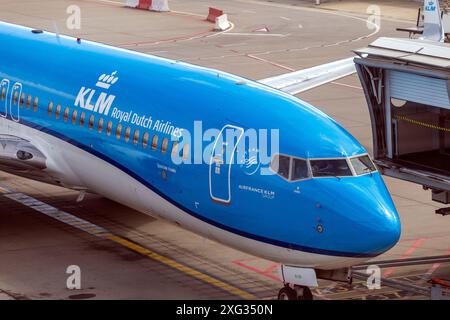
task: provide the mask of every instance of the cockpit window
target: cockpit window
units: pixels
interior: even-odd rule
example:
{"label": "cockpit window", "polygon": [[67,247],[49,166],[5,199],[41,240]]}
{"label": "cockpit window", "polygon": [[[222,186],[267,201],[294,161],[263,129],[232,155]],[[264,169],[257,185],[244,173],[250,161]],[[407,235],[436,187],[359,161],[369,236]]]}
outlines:
{"label": "cockpit window", "polygon": [[278,174],[286,179],[289,179],[290,165],[290,157],[281,155],[276,155],[273,159],[271,165],[272,169]]}
{"label": "cockpit window", "polygon": [[353,176],[352,172],[348,164],[346,159],[324,159],[320,160],[310,160],[312,171],[314,177],[328,177],[333,176],[337,177],[348,176]]}
{"label": "cockpit window", "polygon": [[293,158],[293,170],[291,178],[294,181],[308,178],[309,176],[309,170],[308,165],[306,160],[302,159]]}
{"label": "cockpit window", "polygon": [[362,175],[368,173],[370,173],[376,171],[376,168],[374,164],[368,155],[358,156],[360,157],[351,158],[350,160],[353,167],[357,175]]}

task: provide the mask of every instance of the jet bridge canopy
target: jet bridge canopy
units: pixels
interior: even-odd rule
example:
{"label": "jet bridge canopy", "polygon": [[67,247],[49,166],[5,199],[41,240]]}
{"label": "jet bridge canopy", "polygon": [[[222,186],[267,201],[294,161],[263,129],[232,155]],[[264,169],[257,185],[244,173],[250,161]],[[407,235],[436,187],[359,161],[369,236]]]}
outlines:
{"label": "jet bridge canopy", "polygon": [[356,51],[355,65],[367,99],[372,125],[374,159],[382,172],[386,175],[417,183],[432,190],[433,200],[450,204],[450,58],[450,44],[413,39],[380,38],[367,47]]}

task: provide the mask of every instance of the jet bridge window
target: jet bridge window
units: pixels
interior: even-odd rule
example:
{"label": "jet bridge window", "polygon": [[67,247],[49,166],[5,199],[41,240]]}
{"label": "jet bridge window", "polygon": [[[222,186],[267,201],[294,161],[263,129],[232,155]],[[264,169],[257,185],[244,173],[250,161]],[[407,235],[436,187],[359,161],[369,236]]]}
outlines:
{"label": "jet bridge window", "polygon": [[311,170],[312,168],[312,173],[314,177],[331,177],[333,176],[338,177],[351,176],[353,175],[351,170],[346,159],[321,159],[319,160],[310,160]]}
{"label": "jet bridge window", "polygon": [[375,166],[372,161],[368,155],[365,155],[356,157],[350,159],[350,161],[357,176],[358,175],[362,175],[364,174],[373,172],[377,170]]}
{"label": "jet bridge window", "polygon": [[423,171],[450,177],[450,110],[444,107],[438,107],[410,101],[404,100],[402,104],[394,104],[391,99],[391,123],[390,130],[392,138],[389,141],[391,145],[391,150],[390,160],[403,167],[416,171]]}

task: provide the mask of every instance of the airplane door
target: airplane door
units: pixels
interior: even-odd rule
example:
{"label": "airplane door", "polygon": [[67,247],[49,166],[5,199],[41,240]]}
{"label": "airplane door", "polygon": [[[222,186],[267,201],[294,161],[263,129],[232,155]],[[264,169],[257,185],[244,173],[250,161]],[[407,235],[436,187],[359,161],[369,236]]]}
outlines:
{"label": "airplane door", "polygon": [[20,118],[19,111],[20,113],[20,99],[22,92],[22,84],[18,82],[17,82],[13,85],[10,98],[10,111],[11,117],[14,121],[18,122]]}
{"label": "airplane door", "polygon": [[8,113],[8,99],[9,95],[10,81],[7,79],[3,79],[0,83],[0,116],[5,117],[7,117]]}
{"label": "airplane door", "polygon": [[[231,203],[231,170],[237,146],[244,133],[244,129],[242,128],[231,125],[225,125],[220,132],[219,136],[216,140],[211,155],[209,169],[209,179],[210,195],[212,200],[226,205]],[[227,141],[227,137],[230,141]]]}

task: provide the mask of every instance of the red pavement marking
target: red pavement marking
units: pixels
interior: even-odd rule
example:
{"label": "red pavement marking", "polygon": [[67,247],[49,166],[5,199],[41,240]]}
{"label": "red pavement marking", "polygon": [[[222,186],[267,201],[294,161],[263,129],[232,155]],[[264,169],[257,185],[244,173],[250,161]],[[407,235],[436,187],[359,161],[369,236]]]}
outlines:
{"label": "red pavement marking", "polygon": [[278,265],[274,263],[274,264],[263,270],[257,268],[246,264],[243,262],[247,262],[253,260],[257,260],[255,259],[244,259],[240,260],[235,260],[231,262],[233,263],[249,270],[257,273],[263,276],[275,281],[280,282],[280,279],[276,276],[272,274],[272,271],[276,269]]}
{"label": "red pavement marking", "polygon": [[163,39],[156,40],[152,41],[147,41],[130,43],[120,44],[118,46],[126,47],[130,47],[144,45],[150,45],[165,42],[175,42],[183,40],[187,40],[191,38],[199,37],[205,35],[206,35],[213,31],[214,30],[209,28],[207,31],[204,31],[188,35],[181,36]]}
{"label": "red pavement marking", "polygon": [[[440,267],[441,263],[434,263],[426,273],[425,275],[427,276],[431,275]],[[446,254],[450,254],[450,247],[446,252]]]}
{"label": "red pavement marking", "polygon": [[[418,238],[413,244],[413,245],[404,252],[399,259],[404,259],[406,258],[414,252],[426,239],[424,238]],[[383,277],[387,278],[388,277],[395,271],[396,267],[391,267],[383,273]]]}
{"label": "red pavement marking", "polygon": [[419,239],[430,240],[434,240],[439,239],[446,238],[450,237],[450,234],[446,235],[436,236],[426,237],[410,239],[402,239],[398,242],[404,242],[415,241]]}

